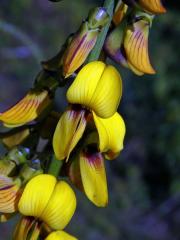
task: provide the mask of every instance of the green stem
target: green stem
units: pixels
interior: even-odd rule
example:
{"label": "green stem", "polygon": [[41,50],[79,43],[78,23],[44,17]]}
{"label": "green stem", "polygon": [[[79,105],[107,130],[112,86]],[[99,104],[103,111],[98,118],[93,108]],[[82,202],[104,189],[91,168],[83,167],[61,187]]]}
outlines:
{"label": "green stem", "polygon": [[97,39],[96,45],[95,46],[89,56],[87,60],[87,62],[90,62],[98,60],[102,49],[104,44],[105,39],[110,26],[113,14],[114,6],[114,0],[105,0],[104,3],[103,7],[105,7],[109,15],[110,16],[109,21],[106,25],[102,30]]}
{"label": "green stem", "polygon": [[56,177],[58,177],[60,171],[63,164],[63,161],[61,160],[57,160],[57,158],[55,156],[55,154],[51,160],[51,162],[49,168],[48,173],[54,175]]}

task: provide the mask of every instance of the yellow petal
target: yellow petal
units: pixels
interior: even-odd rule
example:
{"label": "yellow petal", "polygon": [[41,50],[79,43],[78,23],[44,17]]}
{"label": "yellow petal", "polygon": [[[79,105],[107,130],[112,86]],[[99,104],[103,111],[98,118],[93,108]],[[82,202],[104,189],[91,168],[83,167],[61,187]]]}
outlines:
{"label": "yellow petal", "polygon": [[109,117],[113,115],[117,109],[122,93],[122,81],[120,75],[116,69],[112,66],[107,66],[102,62],[96,61],[89,63],[83,67],[70,87],[67,92],[67,98],[70,103],[83,105],[87,108],[92,110],[99,116],[103,118]]}
{"label": "yellow petal", "polygon": [[40,217],[42,213],[47,205],[52,194],[53,193],[56,182],[56,178],[54,176],[46,174],[40,174],[32,179],[28,182],[20,199],[18,206],[20,213],[24,215],[29,216]]}
{"label": "yellow petal", "polygon": [[105,119],[100,118],[93,113],[93,116],[94,120],[99,136],[99,147],[101,152],[105,152],[107,158],[112,158],[118,154],[123,148],[123,144],[125,133],[125,124],[121,116],[116,112],[112,117]]}
{"label": "yellow petal", "polygon": [[33,227],[33,229],[31,229],[30,234],[30,238],[27,239],[31,240],[38,240],[39,238],[40,233],[41,229],[41,223],[40,223],[37,221],[36,221]]}
{"label": "yellow petal", "polygon": [[132,70],[132,72],[139,76],[145,75],[143,74],[145,73],[140,71],[129,62],[126,63],[128,63],[128,67]]}
{"label": "yellow petal", "polygon": [[57,159],[62,160],[65,158],[69,159],[68,158],[71,152],[74,148],[82,136],[84,132],[86,125],[86,118],[85,114],[86,114],[85,110],[81,109],[82,108],[79,108],[75,109],[70,109],[65,111],[61,117],[58,123],[54,134],[53,141],[53,146],[55,154]]}
{"label": "yellow petal", "polygon": [[28,128],[26,129],[24,129],[12,134],[9,136],[3,138],[2,140],[3,144],[5,144],[6,147],[10,149],[16,146],[21,144],[30,134],[30,129]]}
{"label": "yellow petal", "polygon": [[107,205],[108,201],[108,195],[107,184],[105,168],[104,164],[104,160],[101,154],[100,153],[88,152],[82,152],[80,156],[80,168],[82,181],[84,189],[85,192],[90,201],[92,201],[95,205],[99,207],[103,207]]}
{"label": "yellow petal", "polygon": [[44,239],[46,240],[76,240],[78,239],[73,236],[69,234],[64,231],[54,231],[56,232],[51,232],[53,233],[49,234],[47,238]]}
{"label": "yellow petal", "polygon": [[106,66],[103,62],[99,61],[97,61],[89,63],[82,68],[78,74],[74,81],[71,85],[67,92],[67,98],[70,103],[77,104],[83,104],[88,106],[89,105],[95,90],[100,79],[103,73]]}
{"label": "yellow petal", "polygon": [[49,225],[52,229],[59,230],[63,229],[69,222],[71,219],[75,211],[76,207],[76,198],[74,193],[70,186],[65,182],[63,181],[59,181],[56,185],[54,189],[54,191],[46,207],[42,213],[40,218]]}
{"label": "yellow petal", "polygon": [[13,240],[18,240],[23,239],[21,240],[26,240],[28,236],[28,234],[30,231],[32,227],[35,222],[35,220],[29,217],[22,217],[16,227],[13,235]]}
{"label": "yellow petal", "polygon": [[20,182],[15,182],[14,183],[12,179],[2,175],[0,175],[0,212],[5,213],[12,213],[16,211],[17,210],[17,206],[19,199],[21,195],[20,186]]}
{"label": "yellow petal", "polygon": [[133,28],[132,26],[127,27],[124,40],[124,46],[128,62],[138,70],[141,72],[150,74],[154,74],[155,72],[152,66],[151,65],[149,58],[148,49],[148,43],[149,27],[149,23],[145,20],[139,20],[133,24]]}
{"label": "yellow petal", "polygon": [[146,10],[155,14],[165,13],[166,11],[166,10],[163,5],[162,6],[161,0],[139,0],[139,4]]}
{"label": "yellow petal", "polygon": [[21,100],[15,105],[8,110],[0,114],[0,119],[3,123],[6,126],[12,128],[10,127],[15,127],[23,125],[32,121],[36,119],[42,112],[50,102],[50,100],[48,96],[48,92],[46,91],[39,92],[32,90]]}
{"label": "yellow petal", "polygon": [[74,155],[76,156],[73,155],[73,161],[70,162],[68,166],[67,164],[67,174],[69,178],[75,187],[76,186],[79,190],[83,191],[83,187],[82,183],[80,170],[79,159],[79,154]]}
{"label": "yellow petal", "polygon": [[73,73],[83,64],[91,50],[92,50],[96,42],[99,31],[97,29],[93,31],[89,31],[88,29],[87,22],[85,22],[78,33],[76,34],[70,44],[65,53],[65,55],[63,61],[63,73],[65,77],[67,77],[71,75]]}

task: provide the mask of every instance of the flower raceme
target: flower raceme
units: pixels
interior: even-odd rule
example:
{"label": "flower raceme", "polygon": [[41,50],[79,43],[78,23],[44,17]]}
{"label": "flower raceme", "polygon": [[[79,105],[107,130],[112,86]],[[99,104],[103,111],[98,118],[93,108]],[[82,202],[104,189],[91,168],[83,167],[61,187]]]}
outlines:
{"label": "flower raceme", "polygon": [[67,92],[67,98],[69,103],[71,104],[69,109],[64,112],[59,121],[56,128],[53,139],[53,146],[55,154],[58,160],[62,160],[69,157],[71,152],[78,142],[82,136],[85,130],[87,123],[90,118],[107,118],[112,117],[115,113],[117,109],[122,93],[122,81],[120,75],[116,69],[112,66],[105,65],[104,63],[99,61],[95,61],[88,64],[81,69],[76,78],[70,87]]}
{"label": "flower raceme", "polygon": [[16,104],[12,107],[6,111],[2,113],[0,113],[0,121],[2,121],[5,126],[11,128],[21,126],[30,122],[36,119],[45,109],[50,103],[51,101],[48,95],[48,91],[45,90],[41,91],[32,90],[27,93],[27,95]]}
{"label": "flower raceme", "polygon": [[76,199],[75,195],[73,191],[67,183],[63,181],[57,181],[55,177],[51,175],[47,174],[40,174],[29,181],[27,184],[19,201],[18,208],[20,213],[24,216],[18,224],[14,234],[14,240],[24,239],[22,240],[30,239],[37,240],[40,233],[43,224],[47,225],[50,229],[55,230],[61,230],[68,224],[74,213],[76,206]]}

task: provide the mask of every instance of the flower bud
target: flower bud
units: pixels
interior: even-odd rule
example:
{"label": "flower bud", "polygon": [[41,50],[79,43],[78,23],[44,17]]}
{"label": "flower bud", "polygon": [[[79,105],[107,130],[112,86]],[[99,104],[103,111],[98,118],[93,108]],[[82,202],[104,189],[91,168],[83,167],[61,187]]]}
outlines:
{"label": "flower bud", "polygon": [[115,11],[113,17],[113,22],[116,26],[120,24],[125,15],[127,11],[128,7],[125,3],[122,2],[122,0],[119,0],[116,6]]}
{"label": "flower bud", "polygon": [[105,41],[105,43],[104,48],[109,57],[116,62],[121,64],[124,65],[124,64],[128,66],[127,62],[124,59],[121,48],[123,41],[124,35],[124,31],[126,26],[126,22],[124,20],[122,23],[110,32]]}
{"label": "flower bud", "polygon": [[15,179],[2,175],[0,175],[0,212],[5,213],[12,213],[16,211],[17,211],[17,206],[19,199],[21,195],[21,181],[19,178]]}
{"label": "flower bud", "polygon": [[109,16],[106,10],[107,9],[102,7],[98,7],[90,11],[90,13],[88,17],[88,25],[89,29],[94,29],[101,28],[106,25],[109,20]]}
{"label": "flower bud", "polygon": [[27,93],[27,95],[16,104],[12,107],[6,111],[0,114],[0,121],[2,121],[5,126],[11,128],[18,127],[33,121],[34,120],[42,114],[51,101],[48,95],[48,91],[45,90],[41,91],[32,90]]}
{"label": "flower bud", "polygon": [[19,147],[18,148],[16,147],[14,148],[8,152],[7,157],[6,155],[6,159],[13,161],[17,164],[15,165],[19,165],[22,164],[26,162],[28,157],[30,156],[30,152],[29,148]]}
{"label": "flower bud", "polygon": [[132,17],[127,26],[124,35],[124,41],[123,46],[125,51],[125,55],[127,60],[129,64],[140,72],[149,74],[153,74],[156,72],[155,71],[151,65],[149,58],[148,49],[148,42],[149,30],[152,24],[153,16],[146,13],[140,12],[136,12]]}
{"label": "flower bud", "polygon": [[82,25],[79,31],[75,34],[66,51],[64,55],[63,62],[63,74],[66,78],[67,77],[74,73],[84,62],[96,43],[97,37],[102,27],[105,26],[108,21],[109,17],[108,13],[106,12],[105,8],[94,8],[96,9],[92,10],[88,18],[88,21],[85,21]]}
{"label": "flower bud", "polygon": [[99,30],[98,29],[94,30],[89,30],[88,28],[88,24],[86,21],[81,27],[78,33],[76,34],[75,35],[65,53],[63,60],[63,74],[65,77],[65,78],[70,76],[71,75],[83,64],[91,50],[92,50],[96,42]]}

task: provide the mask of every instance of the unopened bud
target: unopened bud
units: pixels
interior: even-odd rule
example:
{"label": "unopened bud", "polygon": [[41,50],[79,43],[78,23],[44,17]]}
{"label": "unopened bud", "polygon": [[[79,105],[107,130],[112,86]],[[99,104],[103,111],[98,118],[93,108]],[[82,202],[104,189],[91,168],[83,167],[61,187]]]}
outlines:
{"label": "unopened bud", "polygon": [[107,9],[102,7],[98,7],[90,11],[90,13],[88,17],[88,25],[90,29],[92,29],[101,28],[105,26],[109,20],[109,16],[106,10]]}

